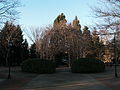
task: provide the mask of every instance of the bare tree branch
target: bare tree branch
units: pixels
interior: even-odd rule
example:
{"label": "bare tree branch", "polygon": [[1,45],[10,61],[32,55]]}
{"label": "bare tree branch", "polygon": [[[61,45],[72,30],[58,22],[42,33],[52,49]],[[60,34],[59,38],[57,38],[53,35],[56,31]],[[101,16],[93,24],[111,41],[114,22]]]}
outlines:
{"label": "bare tree branch", "polygon": [[99,21],[99,25],[104,26],[106,28],[117,27],[115,26],[120,27],[120,0],[99,0],[100,4],[99,2],[99,6],[97,6],[93,8],[92,8],[95,14],[96,18],[104,19],[103,20],[101,24]]}
{"label": "bare tree branch", "polygon": [[6,22],[8,19],[8,21],[11,20],[15,20],[16,18],[16,16],[19,12],[15,9],[20,6],[20,4],[19,0],[0,0],[0,23]]}

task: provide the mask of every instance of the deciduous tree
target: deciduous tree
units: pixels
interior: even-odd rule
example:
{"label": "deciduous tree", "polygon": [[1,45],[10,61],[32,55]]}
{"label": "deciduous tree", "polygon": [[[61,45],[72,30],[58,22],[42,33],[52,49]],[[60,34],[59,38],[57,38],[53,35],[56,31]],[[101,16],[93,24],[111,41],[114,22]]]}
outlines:
{"label": "deciduous tree", "polygon": [[116,29],[117,26],[120,30],[120,0],[99,0],[99,5],[94,8],[93,9],[95,13],[95,15],[97,18],[101,18],[103,20],[102,23],[99,23],[101,27],[102,24],[102,27]]}
{"label": "deciduous tree", "polygon": [[19,0],[0,0],[0,23],[1,23],[11,20],[13,21],[14,20],[17,18],[17,14],[20,13],[15,9],[20,6],[20,4]]}

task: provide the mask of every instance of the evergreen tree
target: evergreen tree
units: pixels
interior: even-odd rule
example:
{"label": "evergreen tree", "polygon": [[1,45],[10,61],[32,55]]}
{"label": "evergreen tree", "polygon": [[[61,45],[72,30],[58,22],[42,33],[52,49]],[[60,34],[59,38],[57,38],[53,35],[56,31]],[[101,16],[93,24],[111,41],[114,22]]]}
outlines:
{"label": "evergreen tree", "polygon": [[77,15],[73,21],[72,25],[74,29],[80,32],[80,34],[82,34],[81,27],[80,23],[79,25],[79,21],[77,17]]}
{"label": "evergreen tree", "polygon": [[29,55],[28,44],[27,40],[25,39],[22,45],[22,52],[23,60],[25,60],[29,58]]}
{"label": "evergreen tree", "polygon": [[102,56],[104,52],[104,47],[103,42],[100,41],[98,34],[95,28],[93,32],[92,33],[93,48],[93,51],[92,49],[93,53],[93,54],[95,57],[96,58],[102,59]]}
{"label": "evergreen tree", "polygon": [[61,15],[58,16],[54,21],[53,27],[56,28],[66,25],[67,19],[66,21],[65,16],[62,12]]}
{"label": "evergreen tree", "polygon": [[83,31],[83,35],[82,33],[84,42],[83,54],[83,57],[91,57],[92,53],[92,47],[93,45],[92,40],[92,36],[90,30],[87,29],[90,29],[86,26],[84,26]]}
{"label": "evergreen tree", "polygon": [[31,45],[30,50],[30,58],[36,58],[37,57],[36,52],[36,47],[35,43]]}
{"label": "evergreen tree", "polygon": [[12,44],[12,46],[10,51],[12,51],[9,53],[15,57],[11,59],[13,60],[11,62],[14,64],[20,64],[22,60],[22,56],[23,58],[22,54],[22,50],[21,47],[22,49],[23,38],[22,31],[19,25],[17,25],[17,26],[7,21],[1,31],[1,35],[0,40],[1,44],[0,42],[2,48],[1,51],[4,52],[3,57],[2,62],[8,62],[6,60],[6,56],[8,52],[9,48],[8,46],[10,41]]}
{"label": "evergreen tree", "polygon": [[87,39],[91,40],[92,38],[90,31],[87,29],[90,29],[86,26],[84,26],[83,31],[83,37]]}

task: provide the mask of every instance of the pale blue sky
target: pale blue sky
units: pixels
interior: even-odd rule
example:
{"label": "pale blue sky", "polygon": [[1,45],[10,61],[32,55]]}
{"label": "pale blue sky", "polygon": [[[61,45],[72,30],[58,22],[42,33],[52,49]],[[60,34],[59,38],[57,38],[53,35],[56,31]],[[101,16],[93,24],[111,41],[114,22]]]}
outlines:
{"label": "pale blue sky", "polygon": [[32,26],[43,27],[44,27],[50,24],[53,24],[54,19],[61,13],[64,13],[68,22],[68,23],[72,21],[75,17],[76,16],[78,16],[79,21],[80,19],[80,23],[82,26],[87,25],[89,25],[87,26],[94,24],[94,18],[91,17],[92,13],[92,12],[89,6],[94,6],[96,4],[97,0],[21,0],[23,5],[24,5],[24,6],[20,8],[20,12],[21,12],[20,16],[19,23],[22,27],[27,27],[27,28]]}
{"label": "pale blue sky", "polygon": [[[45,27],[49,25],[52,25],[55,19],[59,14],[64,13],[66,17],[68,23],[72,22],[76,15],[77,16],[78,16],[79,21],[80,19],[80,23],[82,27],[83,28],[86,24],[88,27],[93,26],[91,25],[95,23],[94,22],[95,18],[92,17],[92,13],[93,13],[90,7],[91,6],[92,6],[96,5],[97,1],[98,0],[21,0],[23,5],[24,6],[19,8],[21,9],[19,9],[21,13],[20,12],[20,17],[18,18],[20,18],[18,23],[23,27],[21,28],[25,30],[28,29],[29,31],[30,27],[36,26],[34,27]],[[29,45],[32,43],[26,35],[24,32],[24,38],[28,38],[27,39],[29,43]]]}

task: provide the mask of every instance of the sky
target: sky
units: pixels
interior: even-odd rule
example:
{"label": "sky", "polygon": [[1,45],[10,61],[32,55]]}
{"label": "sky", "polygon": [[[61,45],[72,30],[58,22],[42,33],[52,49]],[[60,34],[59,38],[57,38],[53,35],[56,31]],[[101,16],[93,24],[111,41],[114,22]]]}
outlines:
{"label": "sky", "polygon": [[[93,13],[91,8],[89,7],[96,5],[97,1],[98,0],[21,0],[22,7],[19,8],[20,13],[21,12],[19,16],[20,16],[18,21],[20,22],[17,22],[21,25],[22,29],[27,30],[25,29],[30,29],[30,27],[43,27],[43,28],[47,26],[52,25],[56,17],[62,13],[64,13],[66,17],[68,23],[72,22],[75,18],[75,16],[78,16],[78,18],[82,27],[82,29],[85,25],[89,27],[93,25],[95,22],[94,23],[95,18],[92,17],[92,13]],[[24,33],[24,38],[27,38],[29,43],[32,44],[32,43],[26,35]]]}
{"label": "sky", "polygon": [[81,26],[82,24],[82,28],[85,24],[86,25],[88,26],[93,24],[94,22],[92,15],[93,12],[92,11],[90,7],[90,6],[94,6],[96,4],[97,0],[21,0],[22,4],[22,7],[20,9],[20,13],[21,11],[20,15],[19,24],[23,27],[27,27],[27,28],[32,26],[39,27],[45,27],[49,25],[52,25],[55,19],[59,14],[64,13],[66,17],[68,23],[72,22],[73,19],[74,21],[75,16],[78,16],[78,18],[80,21]]}

